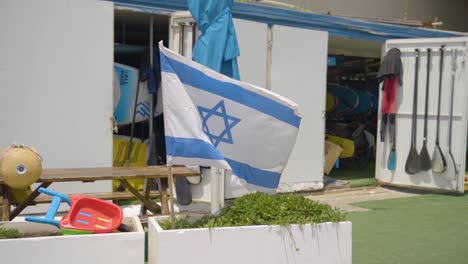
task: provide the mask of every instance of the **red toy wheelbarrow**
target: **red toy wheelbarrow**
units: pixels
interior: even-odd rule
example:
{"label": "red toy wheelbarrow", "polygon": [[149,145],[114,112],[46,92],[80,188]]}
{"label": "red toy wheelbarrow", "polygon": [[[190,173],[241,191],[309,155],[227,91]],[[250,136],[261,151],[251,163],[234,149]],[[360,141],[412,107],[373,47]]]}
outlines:
{"label": "red toy wheelbarrow", "polygon": [[85,231],[89,231],[93,233],[107,233],[118,229],[122,222],[123,214],[120,207],[112,203],[91,197],[75,195],[71,197],[72,206],[68,214],[63,217],[59,224],[62,229],[72,229]]}
{"label": "red toy wheelbarrow", "polygon": [[[28,221],[54,225],[62,229],[69,230],[77,230],[92,233],[108,233],[117,230],[122,224],[123,213],[120,207],[112,203],[99,199],[91,197],[79,195],[73,195],[70,199],[64,194],[43,188],[39,188],[39,192],[47,194],[54,197],[47,213],[45,217],[43,218],[28,216],[24,219]],[[60,222],[54,219],[60,204],[63,201],[67,203],[71,206],[69,213],[62,218]]]}

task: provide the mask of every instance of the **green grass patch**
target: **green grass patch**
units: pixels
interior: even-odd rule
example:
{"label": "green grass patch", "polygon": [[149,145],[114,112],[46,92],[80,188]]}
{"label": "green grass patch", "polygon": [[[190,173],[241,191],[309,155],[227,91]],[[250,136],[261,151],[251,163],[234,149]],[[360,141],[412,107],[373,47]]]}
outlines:
{"label": "green grass patch", "polygon": [[[249,194],[237,199],[230,205],[221,211],[220,216],[210,216],[203,218],[195,223],[191,223],[188,218],[176,219],[176,229],[199,228],[207,228],[237,226],[268,225],[278,225],[301,224],[329,222],[337,222],[345,220],[346,215],[338,210],[333,208],[328,205],[307,199],[302,196],[287,194],[270,195],[262,193]],[[167,219],[160,222],[162,229],[170,229],[171,225],[170,220]]]}
{"label": "green grass patch", "polygon": [[21,237],[21,235],[19,231],[15,229],[12,229],[0,228],[0,239],[4,239],[19,238]]}
{"label": "green grass patch", "polygon": [[366,264],[436,264],[443,263],[458,264],[467,263],[468,259],[468,195],[457,196],[451,195],[444,195],[428,194],[415,197],[384,200],[360,203],[356,205],[370,209],[370,211],[349,213],[347,217],[353,224],[353,263]]}
{"label": "green grass patch", "polygon": [[368,178],[364,179],[360,179],[350,180],[350,187],[355,188],[369,186],[373,186],[377,184],[377,180],[374,178]]}
{"label": "green grass patch", "polygon": [[376,184],[377,182],[375,178],[375,162],[371,161],[365,168],[360,169],[338,168],[333,169],[328,176],[338,180],[342,180],[350,182],[350,187],[357,187],[372,186]]}
{"label": "green grass patch", "polygon": [[[141,201],[137,199],[130,199],[128,200],[124,200],[116,201],[115,203],[120,206],[135,205],[141,204]],[[153,202],[158,203],[160,202],[160,198],[159,197],[157,198],[152,199]]]}

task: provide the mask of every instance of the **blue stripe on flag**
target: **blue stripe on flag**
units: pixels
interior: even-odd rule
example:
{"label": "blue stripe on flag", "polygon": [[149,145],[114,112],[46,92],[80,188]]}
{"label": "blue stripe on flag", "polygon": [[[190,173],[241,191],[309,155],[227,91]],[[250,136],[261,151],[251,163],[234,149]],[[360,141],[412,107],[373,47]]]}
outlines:
{"label": "blue stripe on flag", "polygon": [[167,136],[165,137],[166,145],[166,154],[170,156],[175,156],[179,157],[192,158],[210,159],[219,160],[224,160],[224,158],[212,144],[202,140],[191,138],[180,138]]}
{"label": "blue stripe on flag", "polygon": [[295,127],[299,127],[301,118],[295,114],[293,109],[256,93],[243,88],[235,84],[218,80],[205,74],[199,70],[188,65],[168,57],[161,53],[161,69],[163,72],[176,73],[181,82],[191,86],[226,98],[254,109],[291,125]]}
{"label": "blue stripe on flag", "polygon": [[247,164],[236,161],[229,159],[225,159],[231,167],[234,175],[235,175],[243,179],[247,182],[251,184],[267,188],[277,188],[280,182],[281,174],[279,173],[258,169],[251,166]]}
{"label": "blue stripe on flag", "polygon": [[212,159],[217,160],[226,160],[233,170],[233,174],[243,179],[247,182],[251,184],[267,188],[277,188],[280,180],[281,174],[279,173],[263,170],[256,168],[244,163],[229,159],[225,159],[216,149],[213,145],[202,140],[191,138],[179,138],[166,136],[166,147],[167,155],[175,157]]}

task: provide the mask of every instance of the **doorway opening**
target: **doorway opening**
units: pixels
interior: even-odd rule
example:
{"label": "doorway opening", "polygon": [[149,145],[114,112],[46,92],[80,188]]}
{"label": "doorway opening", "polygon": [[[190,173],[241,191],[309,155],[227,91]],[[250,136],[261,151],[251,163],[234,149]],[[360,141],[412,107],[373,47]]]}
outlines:
{"label": "doorway opening", "polygon": [[327,159],[328,167],[326,165],[324,182],[326,187],[340,187],[347,186],[356,187],[376,185],[375,172],[376,148],[376,141],[378,137],[377,126],[379,102],[379,84],[377,80],[377,73],[380,66],[381,43],[377,42],[330,36],[329,41],[328,67],[327,72],[326,115],[325,137],[327,148],[335,148],[339,153],[338,159]]}

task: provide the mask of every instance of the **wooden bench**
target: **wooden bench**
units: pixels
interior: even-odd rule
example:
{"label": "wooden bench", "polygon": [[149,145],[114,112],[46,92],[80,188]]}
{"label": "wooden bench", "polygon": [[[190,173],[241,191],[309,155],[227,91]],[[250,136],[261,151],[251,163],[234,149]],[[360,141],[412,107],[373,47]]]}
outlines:
{"label": "wooden bench", "polygon": [[[137,199],[133,196],[135,195],[127,191],[120,191],[116,192],[109,192],[87,193],[78,193],[81,195],[97,198],[97,199],[117,201],[133,200]],[[44,204],[52,202],[53,197],[42,194],[40,194],[34,201],[32,204]],[[158,191],[150,191],[148,198],[157,198],[164,194]],[[142,191],[140,191],[141,196],[146,194]],[[76,195],[75,193],[66,195],[70,196]],[[0,198],[0,207],[3,203]]]}
{"label": "wooden bench", "polygon": [[[131,193],[126,191],[120,192],[121,191],[117,192],[112,192],[90,193],[80,193],[80,195],[82,195],[92,197],[99,199],[106,200],[117,201],[134,200],[136,199],[134,195],[134,194]],[[34,202],[37,204],[41,204],[50,203],[52,200],[52,196],[41,195],[36,198]],[[150,191],[148,198],[157,198],[162,196],[165,192],[154,191]],[[145,195],[143,191],[139,191],[141,195]],[[71,196],[75,194],[67,194]]]}
{"label": "wooden bench", "polygon": [[[11,221],[17,216],[29,205],[35,203],[40,193],[38,191],[39,187],[46,188],[55,182],[91,182],[105,180],[119,180],[123,185],[136,199],[140,200],[145,207],[153,213],[157,214],[162,212],[160,206],[155,203],[150,199],[151,193],[149,188],[142,193],[135,189],[128,181],[135,179],[146,179],[149,181],[160,178],[168,178],[169,170],[167,166],[146,166],[142,167],[121,167],[99,168],[81,168],[59,169],[44,169],[41,176],[37,182],[41,184],[27,198],[12,211],[10,211],[10,193],[9,188],[4,182],[0,180],[0,192],[2,195],[2,221]],[[188,176],[197,176],[201,174],[185,167],[171,167],[173,177]],[[160,194],[163,205],[167,203],[166,196]],[[112,195],[122,195],[117,193],[110,194],[100,194],[112,199]],[[151,182],[148,182],[147,186],[151,186]]]}

